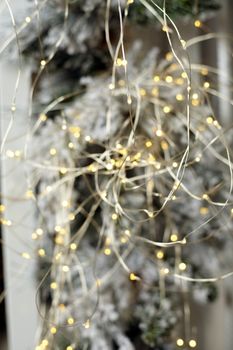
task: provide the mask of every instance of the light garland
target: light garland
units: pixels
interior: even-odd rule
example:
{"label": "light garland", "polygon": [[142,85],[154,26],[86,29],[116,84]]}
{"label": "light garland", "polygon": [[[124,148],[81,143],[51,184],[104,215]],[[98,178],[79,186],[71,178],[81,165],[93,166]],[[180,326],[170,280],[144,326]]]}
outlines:
{"label": "light garland", "polygon": [[[171,36],[176,35],[183,53],[187,53],[188,48],[204,38],[185,41],[181,36],[178,29],[166,12],[166,8],[161,8],[153,1],[139,0],[158,19],[170,45],[170,50],[157,71],[132,74],[132,59],[127,57],[124,42],[124,33],[129,7],[134,6],[134,1],[128,0],[125,8],[117,1],[120,29],[119,38],[115,48],[110,41],[108,30],[111,25],[106,15],[105,27],[109,50],[113,60],[112,76],[98,81],[93,88],[101,87],[108,98],[108,105],[102,107],[106,116],[106,140],[96,138],[79,124],[82,120],[82,110],[76,121],[72,115],[66,115],[65,122],[58,118],[49,126],[49,113],[72,96],[78,96],[79,92],[61,96],[44,108],[28,136],[23,156],[20,150],[7,150],[4,155],[9,160],[26,162],[37,172],[35,181],[29,176],[29,187],[25,197],[35,202],[41,212],[41,227],[36,228],[32,234],[36,256],[51,264],[38,287],[38,293],[49,276],[52,302],[46,313],[39,311],[44,321],[43,330],[36,350],[52,349],[54,338],[63,328],[82,327],[87,331],[92,327],[101,297],[101,289],[115,278],[116,272],[126,275],[127,281],[147,286],[146,276],[140,276],[134,266],[130,266],[130,256],[140,249],[149,256],[153,248],[154,263],[158,272],[161,301],[166,298],[171,278],[180,282],[214,282],[232,276],[232,272],[209,278],[197,278],[190,273],[191,262],[182,259],[190,245],[197,245],[206,238],[199,236],[198,232],[204,232],[206,226],[223,215],[232,203],[232,165],[224,129],[215,116],[211,114],[212,108],[205,94],[210,94],[221,97],[208,77],[210,73],[219,74],[206,66],[196,66],[181,58],[172,44]],[[207,152],[228,169],[228,188],[222,196],[218,187],[206,188],[202,187],[192,191],[189,187],[187,175],[195,177],[196,167],[204,166],[205,156]],[[174,203],[182,202],[182,198],[197,202],[201,221],[187,232],[177,232],[177,226],[172,214]],[[64,38],[69,12],[67,1],[64,11],[64,29],[49,57],[41,59],[35,81],[32,87],[29,116],[31,117],[33,97],[38,81],[47,66],[53,59]],[[60,133],[55,144],[47,140],[44,150],[43,159],[31,156],[30,149],[34,139],[41,136],[47,127]],[[90,226],[98,237],[95,249],[95,258],[87,256],[82,257],[82,245],[90,233]],[[116,101],[122,105],[122,125],[112,132],[113,119],[112,105]],[[73,193],[76,180],[86,185],[89,195],[78,205]],[[186,331],[185,337],[176,339],[175,343],[178,348],[186,347],[197,348],[197,340],[190,336],[190,330]],[[153,238],[155,221],[163,214],[166,227],[162,236]],[[143,196],[142,204],[138,207],[133,203],[127,206],[127,196],[134,193]],[[45,226],[48,220],[45,208],[52,204],[54,213],[53,228]],[[44,245],[47,233],[53,230],[54,234],[52,238],[53,249],[52,256]],[[4,217],[5,207],[2,203],[0,209],[2,225],[14,227],[18,224]],[[178,124],[185,140],[176,144],[173,122]],[[100,271],[96,268],[99,256],[106,261],[107,271]],[[79,342],[70,338],[65,349],[70,350],[77,348]],[[34,256],[32,251],[19,253],[24,260],[31,260]],[[200,86],[191,81],[191,75],[205,78]],[[72,314],[72,307],[80,305],[80,317]],[[169,265],[169,250],[173,250],[175,264]],[[86,268],[93,273],[92,284],[87,281]],[[26,16],[24,25],[33,22],[35,15]],[[194,23],[195,28],[203,28],[203,23],[198,18]],[[4,150],[9,131],[7,131],[0,149]],[[90,146],[100,147],[102,151],[88,151]],[[101,210],[106,216],[98,220],[97,211]],[[189,325],[190,319],[184,311],[185,326]],[[17,105],[11,104],[12,113],[17,112]],[[86,305],[96,293],[96,301]],[[85,109],[85,94],[80,100]],[[111,1],[108,1],[107,16],[110,12]],[[149,130],[143,129],[144,123],[150,125]],[[181,286],[179,290],[183,296],[186,292]],[[74,282],[74,277],[80,281],[78,287]],[[139,234],[146,227],[148,234]],[[65,153],[61,153],[61,142]],[[68,296],[63,298],[64,289]],[[34,191],[39,184],[39,192]],[[78,229],[73,227],[77,221]],[[188,306],[184,300],[184,309]],[[231,208],[228,217],[232,216]],[[150,113],[149,118],[144,113]]]}

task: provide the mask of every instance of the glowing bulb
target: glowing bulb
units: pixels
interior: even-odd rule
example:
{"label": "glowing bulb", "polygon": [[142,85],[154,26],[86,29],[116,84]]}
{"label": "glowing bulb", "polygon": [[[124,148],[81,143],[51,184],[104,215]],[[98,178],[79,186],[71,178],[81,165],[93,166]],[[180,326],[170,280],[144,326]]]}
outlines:
{"label": "glowing bulb", "polygon": [[151,94],[156,97],[158,97],[159,93],[159,90],[157,88],[153,88],[151,91]]}
{"label": "glowing bulb", "polygon": [[26,23],[30,23],[31,22],[31,18],[29,16],[25,18],[25,21]]}
{"label": "glowing bulb", "polygon": [[155,133],[156,133],[156,136],[161,137],[163,136],[163,131],[161,129],[157,129]]}
{"label": "glowing bulb", "polygon": [[184,71],[183,71],[181,75],[181,76],[183,79],[187,79],[188,77],[187,73]]}
{"label": "glowing bulb", "polygon": [[43,339],[41,344],[46,347],[47,346],[49,345],[49,341],[47,339]]}
{"label": "glowing bulb", "polygon": [[160,260],[162,260],[164,257],[164,252],[161,250],[156,253],[156,257]]}
{"label": "glowing bulb", "polygon": [[44,67],[46,65],[46,61],[45,60],[41,60],[40,63],[41,67]]}
{"label": "glowing bulb", "polygon": [[0,204],[0,213],[3,213],[5,210],[5,206],[2,204]]}
{"label": "glowing bulb", "polygon": [[114,221],[118,219],[118,215],[115,213],[113,213],[112,216],[112,220],[114,220]]}
{"label": "glowing bulb", "polygon": [[57,332],[57,331],[56,327],[51,327],[50,330],[51,335],[52,334],[56,334]]}
{"label": "glowing bulb", "polygon": [[163,109],[164,113],[167,114],[171,112],[171,107],[169,106],[164,106]]}
{"label": "glowing bulb", "polygon": [[184,271],[186,270],[187,266],[185,263],[181,262],[179,265],[179,270]]}
{"label": "glowing bulb", "polygon": [[191,339],[189,342],[189,346],[192,348],[195,348],[197,346],[197,342],[195,340]]}
{"label": "glowing bulb", "polygon": [[147,148],[153,147],[152,146],[153,144],[151,140],[147,140],[149,141],[145,141],[147,142],[145,144]]}
{"label": "glowing bulb", "polygon": [[199,20],[195,20],[194,25],[196,28],[200,28],[202,26],[202,22]]}
{"label": "glowing bulb", "polygon": [[130,273],[130,276],[129,277],[131,281],[134,281],[139,280],[139,277],[134,274],[135,273]]}
{"label": "glowing bulb", "polygon": [[111,251],[112,252],[110,248],[105,248],[104,253],[104,254],[108,256],[111,255]]}
{"label": "glowing bulb", "polygon": [[139,91],[141,96],[146,96],[146,90],[142,88],[141,87],[140,91]]}
{"label": "glowing bulb", "polygon": [[69,266],[65,265],[62,267],[63,272],[69,272],[70,269]]}
{"label": "glowing bulb", "polygon": [[68,215],[69,220],[72,221],[75,219],[75,214],[71,213]]}
{"label": "glowing bulb", "polygon": [[29,253],[25,252],[24,251],[21,255],[23,258],[28,260],[32,258],[31,257]]}
{"label": "glowing bulb", "polygon": [[74,318],[70,317],[67,319],[67,323],[70,325],[73,325],[75,321],[74,322]]}
{"label": "glowing bulb", "polygon": [[62,203],[62,207],[66,208],[69,207],[69,202],[67,200],[63,200],[65,201],[62,201],[61,205]]}
{"label": "glowing bulb", "polygon": [[180,102],[184,100],[184,96],[181,94],[177,94],[176,96],[176,100]]}
{"label": "glowing bulb", "polygon": [[210,116],[206,118],[207,125],[208,124],[213,124],[214,119],[212,118],[214,117]]}
{"label": "glowing bulb", "polygon": [[66,350],[74,350],[74,348],[70,345],[66,347]]}
{"label": "glowing bulb", "polygon": [[110,83],[109,86],[109,90],[114,90],[115,86],[113,83]]}
{"label": "glowing bulb", "polygon": [[173,234],[170,236],[170,240],[173,242],[176,242],[178,239],[178,235],[177,234]]}
{"label": "glowing bulb", "polygon": [[75,243],[71,243],[70,245],[70,249],[74,251],[77,249],[77,244]]}
{"label": "glowing bulb", "polygon": [[56,290],[57,288],[57,283],[56,282],[52,282],[50,285],[50,287],[52,290]]}
{"label": "glowing bulb", "polygon": [[210,83],[206,81],[207,82],[204,82],[203,86],[206,90],[207,89],[210,87]]}
{"label": "glowing bulb", "polygon": [[41,248],[41,249],[38,250],[38,254],[40,257],[44,257],[46,254],[45,250]]}
{"label": "glowing bulb", "polygon": [[64,175],[67,173],[67,168],[63,167],[61,169],[60,167],[60,172],[63,176]]}
{"label": "glowing bulb", "polygon": [[68,145],[69,148],[72,149],[74,148],[74,144],[71,142],[69,142]]}
{"label": "glowing bulb", "polygon": [[56,155],[57,151],[55,148],[51,148],[49,152],[51,153],[49,154],[53,156]]}
{"label": "glowing bulb", "polygon": [[161,143],[161,147],[164,151],[167,150],[168,150],[169,146],[167,142],[163,140]]}
{"label": "glowing bulb", "polygon": [[184,340],[180,338],[178,339],[177,339],[176,343],[178,347],[182,347],[184,344]]}
{"label": "glowing bulb", "polygon": [[161,274],[166,275],[169,273],[169,269],[167,268],[163,268],[160,270]]}
{"label": "glowing bulb", "polygon": [[209,198],[208,194],[203,194],[202,198],[205,200],[209,200]]}
{"label": "glowing bulb", "polygon": [[167,76],[166,75],[165,80],[167,83],[172,83],[173,81],[173,77],[171,76]]}
{"label": "glowing bulb", "polygon": [[157,75],[155,75],[153,79],[155,82],[159,82],[160,81],[160,77]]}

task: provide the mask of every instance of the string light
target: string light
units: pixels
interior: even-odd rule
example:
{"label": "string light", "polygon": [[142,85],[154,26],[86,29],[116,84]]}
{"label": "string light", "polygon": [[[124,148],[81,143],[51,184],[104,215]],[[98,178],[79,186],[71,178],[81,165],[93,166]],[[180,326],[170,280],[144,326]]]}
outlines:
{"label": "string light", "polygon": [[159,250],[156,254],[157,259],[162,260],[164,257],[164,252],[160,250],[160,252]]}
{"label": "string light", "polygon": [[50,328],[50,333],[54,335],[55,333],[56,335],[57,331],[56,326],[55,328],[54,326]]}
{"label": "string light", "polygon": [[178,239],[178,235],[174,233],[170,236],[170,240],[173,242],[176,242]]}
{"label": "string light", "polygon": [[202,26],[202,22],[199,20],[195,20],[194,25],[195,27],[200,28]]}
{"label": "string light", "polygon": [[189,345],[191,348],[195,348],[197,346],[197,342],[196,341],[192,339],[192,340],[189,341]]}
{"label": "string light", "polygon": [[184,344],[184,340],[180,338],[178,339],[177,339],[176,343],[178,347],[182,347]]}
{"label": "string light", "polygon": [[67,323],[70,325],[73,325],[75,321],[74,318],[70,317],[67,319]]}

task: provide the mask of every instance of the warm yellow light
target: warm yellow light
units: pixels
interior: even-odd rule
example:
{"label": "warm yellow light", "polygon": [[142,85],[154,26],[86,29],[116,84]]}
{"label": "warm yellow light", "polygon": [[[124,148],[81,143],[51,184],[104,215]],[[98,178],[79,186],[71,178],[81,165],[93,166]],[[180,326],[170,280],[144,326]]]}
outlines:
{"label": "warm yellow light", "polygon": [[131,281],[135,281],[139,279],[139,277],[137,277],[134,273],[130,273],[130,276],[129,277]]}
{"label": "warm yellow light", "polygon": [[167,268],[162,268],[160,271],[162,275],[167,275],[169,273],[169,269]]}
{"label": "warm yellow light", "polygon": [[109,86],[109,90],[114,90],[115,86],[113,83],[110,83]]}
{"label": "warm yellow light", "polygon": [[57,331],[56,327],[51,327],[50,330],[51,335],[52,334],[56,334],[57,332]]}
{"label": "warm yellow light", "polygon": [[189,342],[189,346],[192,348],[195,348],[197,346],[197,342],[195,340],[191,339]]}
{"label": "warm yellow light", "polygon": [[69,202],[67,200],[63,200],[65,201],[62,201],[61,205],[62,203],[62,207],[66,208],[69,207]]}
{"label": "warm yellow light", "polygon": [[161,129],[157,129],[156,132],[155,132],[158,137],[162,137],[163,135],[163,131]]}
{"label": "warm yellow light", "polygon": [[62,267],[63,272],[68,272],[70,270],[69,266],[65,265]]}
{"label": "warm yellow light", "polygon": [[71,142],[69,142],[68,145],[69,148],[72,149],[74,148],[74,144]]}
{"label": "warm yellow light", "polygon": [[118,219],[118,215],[115,213],[113,213],[111,217],[112,217],[112,221],[113,219],[114,221]]}
{"label": "warm yellow light", "polygon": [[57,289],[57,283],[55,282],[51,282],[50,287],[52,290],[53,290]]}
{"label": "warm yellow light", "polygon": [[41,249],[38,250],[38,254],[40,257],[44,257],[46,254],[45,250],[41,248]]}
{"label": "warm yellow light", "polygon": [[162,142],[161,140],[161,147],[164,151],[168,150],[169,146],[167,142],[163,140]]}
{"label": "warm yellow light", "polygon": [[70,317],[67,319],[67,323],[70,325],[73,325],[75,321],[74,322],[74,318]]}
{"label": "warm yellow light", "polygon": [[141,87],[140,91],[139,91],[141,96],[146,96],[146,90],[142,88]]}
{"label": "warm yellow light", "polygon": [[30,23],[31,21],[31,19],[28,15],[25,19],[26,24],[27,23]]}
{"label": "warm yellow light", "polygon": [[74,348],[70,345],[68,346],[67,346],[66,350],[74,350]]}
{"label": "warm yellow light", "polygon": [[160,250],[156,253],[156,257],[160,260],[162,260],[164,257],[164,252],[161,250]]}
{"label": "warm yellow light", "polygon": [[177,94],[176,96],[176,100],[179,101],[179,102],[184,100],[184,95],[180,94]]}
{"label": "warm yellow light", "polygon": [[41,344],[46,347],[47,346],[49,345],[49,341],[47,339],[43,339]]}
{"label": "warm yellow light", "polygon": [[208,124],[213,124],[214,119],[212,118],[214,117],[210,116],[206,118],[207,125]]}
{"label": "warm yellow light", "polygon": [[77,249],[77,244],[75,243],[71,243],[70,245],[70,249],[74,251]]}
{"label": "warm yellow light", "polygon": [[165,80],[167,83],[172,83],[173,81],[173,77],[171,76],[167,76],[166,75]]}
{"label": "warm yellow light", "polygon": [[3,213],[5,210],[5,206],[2,204],[0,204],[0,213]]}
{"label": "warm yellow light", "polygon": [[203,197],[203,199],[208,201],[209,199],[209,198],[208,194],[203,194],[202,199]]}
{"label": "warm yellow light", "polygon": [[204,82],[203,86],[206,90],[207,89],[210,87],[210,83],[206,81],[207,82]]}
{"label": "warm yellow light", "polygon": [[40,64],[42,68],[43,67],[46,65],[46,61],[45,60],[41,60]]}
{"label": "warm yellow light", "polygon": [[111,255],[111,249],[109,248],[105,248],[104,253],[104,254],[108,256]]}
{"label": "warm yellow light", "polygon": [[28,260],[32,258],[31,257],[29,253],[25,252],[24,251],[21,255],[23,258]]}
{"label": "warm yellow light", "polygon": [[187,79],[188,77],[187,73],[183,71],[181,74],[181,76],[183,79]]}
{"label": "warm yellow light", "polygon": [[55,148],[51,148],[49,152],[51,153],[49,154],[53,156],[56,155],[57,151]]}
{"label": "warm yellow light", "polygon": [[184,340],[180,338],[178,339],[177,339],[176,343],[178,347],[182,347],[184,344]]}
{"label": "warm yellow light", "polygon": [[156,75],[155,75],[153,79],[155,82],[159,82],[160,80],[160,76]]}
{"label": "warm yellow light", "polygon": [[178,235],[174,233],[174,235],[173,233],[170,237],[170,239],[172,242],[176,242],[178,239]]}
{"label": "warm yellow light", "polygon": [[187,266],[185,263],[181,262],[179,265],[179,270],[184,271],[186,270]]}
{"label": "warm yellow light", "polygon": [[200,28],[202,26],[202,22],[199,20],[195,20],[194,25],[195,27]]}
{"label": "warm yellow light", "polygon": [[153,144],[151,140],[147,140],[145,144],[147,148],[153,147],[152,146]]}
{"label": "warm yellow light", "polygon": [[47,118],[46,114],[42,113],[39,115],[40,122],[41,121],[43,122],[47,120]]}
{"label": "warm yellow light", "polygon": [[171,112],[171,107],[169,106],[164,106],[163,109],[164,113],[167,114]]}
{"label": "warm yellow light", "polygon": [[209,208],[205,207],[201,207],[200,210],[200,214],[203,215],[207,215],[209,212]]}
{"label": "warm yellow light", "polygon": [[67,172],[68,171],[67,168],[63,167],[61,168],[60,169],[60,173],[63,175],[65,175]]}

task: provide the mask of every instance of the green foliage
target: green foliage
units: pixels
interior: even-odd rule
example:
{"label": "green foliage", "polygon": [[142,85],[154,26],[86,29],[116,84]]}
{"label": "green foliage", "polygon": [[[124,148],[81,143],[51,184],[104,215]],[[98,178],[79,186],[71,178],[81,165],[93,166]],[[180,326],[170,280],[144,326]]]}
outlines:
{"label": "green foliage", "polygon": [[[166,10],[169,16],[173,17],[182,16],[196,16],[202,13],[209,11],[213,11],[219,9],[220,5],[218,1],[214,0],[196,0],[198,1],[190,0],[170,0],[166,2]],[[130,10],[130,15],[132,19],[140,23],[146,22],[151,16],[146,8],[139,1],[135,1],[133,5]],[[163,8],[164,0],[157,0],[154,2],[162,8]],[[150,1],[147,2],[152,6],[154,4]]]}

